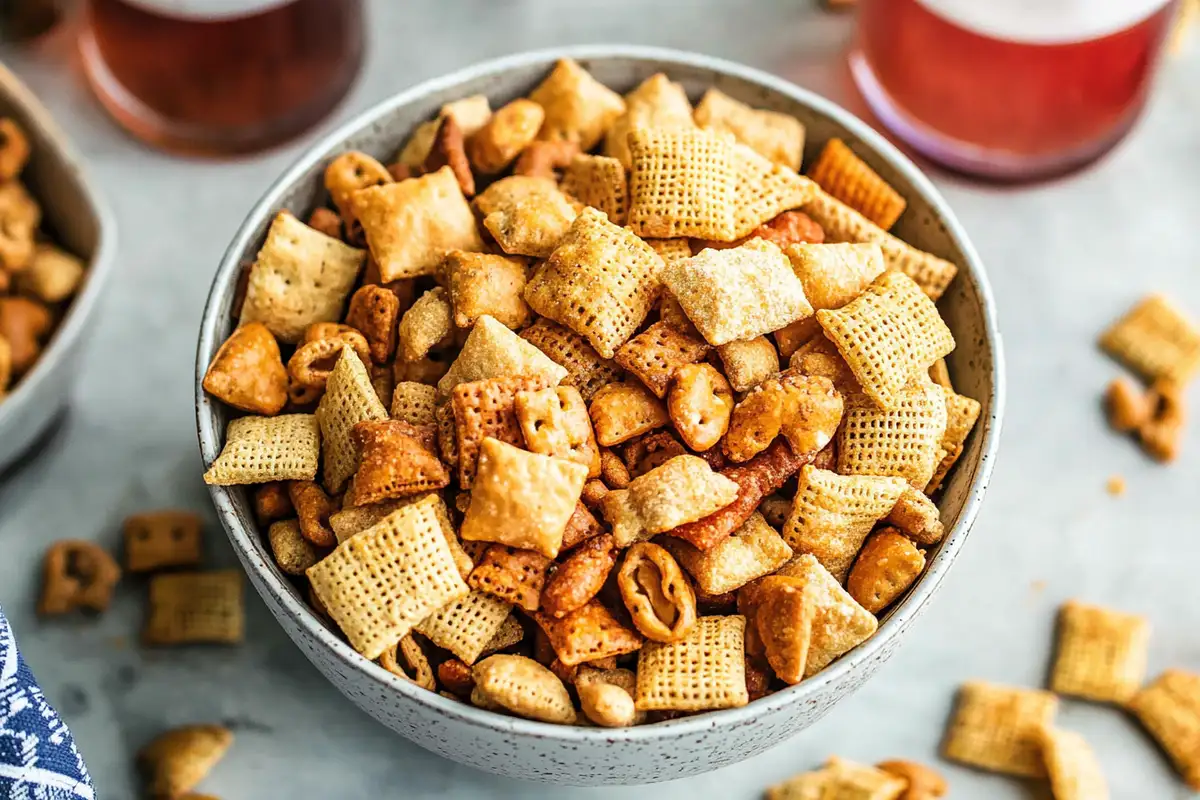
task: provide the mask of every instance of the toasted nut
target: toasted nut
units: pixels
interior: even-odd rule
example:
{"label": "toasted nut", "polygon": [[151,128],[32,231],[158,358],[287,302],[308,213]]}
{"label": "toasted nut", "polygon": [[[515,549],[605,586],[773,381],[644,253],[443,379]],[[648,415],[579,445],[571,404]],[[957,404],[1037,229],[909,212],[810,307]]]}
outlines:
{"label": "toasted nut", "polygon": [[479,662],[472,670],[476,684],[472,694],[472,703],[477,695],[486,702],[499,706],[517,715],[545,722],[568,724],[576,722],[576,714],[565,685],[553,672],[532,659],[517,655],[493,655]]}
{"label": "toasted nut", "polygon": [[1150,410],[1150,417],[1138,427],[1138,433],[1143,447],[1152,457],[1161,462],[1171,462],[1177,457],[1182,438],[1185,419],[1185,410],[1182,387],[1177,382],[1167,379],[1158,379],[1145,397]]}
{"label": "toasted nut", "polygon": [[548,579],[541,595],[541,611],[558,619],[583,606],[597,594],[603,586],[616,561],[616,547],[612,534],[605,533],[591,538],[579,545]]}
{"label": "toasted nut", "polygon": [[607,448],[600,448],[601,464],[601,479],[610,490],[626,488],[632,479],[628,469],[622,459],[611,450]]}
{"label": "toasted nut", "polygon": [[342,238],[342,221],[337,212],[327,208],[319,207],[312,212],[307,222],[308,226],[313,228],[330,237],[340,239]]}
{"label": "toasted nut", "polygon": [[1109,424],[1115,430],[1123,433],[1135,431],[1150,419],[1152,409],[1148,398],[1134,386],[1132,382],[1124,378],[1116,378],[1109,384],[1105,397]]}
{"label": "toasted nut", "polygon": [[317,563],[322,557],[322,553],[301,534],[300,526],[298,520],[283,520],[271,524],[268,531],[268,538],[276,563],[284,573],[292,575],[304,575],[306,570]]}
{"label": "toasted nut", "polygon": [[586,482],[581,495],[581,501],[590,509],[594,511],[598,509],[600,503],[605,495],[610,491],[603,481],[599,479],[593,479]]}
{"label": "toasted nut", "polygon": [[706,451],[718,443],[728,430],[734,406],[732,390],[727,380],[718,370],[708,363],[683,365],[677,372],[668,397],[668,411],[677,431],[687,445],[695,451]]}
{"label": "toasted nut", "polygon": [[594,681],[577,686],[581,709],[590,721],[602,727],[626,727],[633,724],[636,713],[634,702],[628,691],[611,683],[600,681]]}
{"label": "toasted nut", "polygon": [[32,367],[42,350],[42,343],[51,330],[52,316],[48,307],[42,303],[23,297],[0,297],[0,336],[8,341],[11,351],[11,370],[14,377],[19,377]]}
{"label": "toasted nut", "polygon": [[940,774],[929,767],[919,763],[901,760],[889,760],[877,764],[876,768],[909,782],[908,789],[896,800],[936,800],[945,796],[948,791],[948,784]]}
{"label": "toasted nut", "polygon": [[285,482],[278,481],[262,484],[257,487],[254,493],[254,499],[255,517],[261,525],[266,525],[271,522],[286,518],[294,515],[294,508],[288,495],[288,488]]}
{"label": "toasted nut", "polygon": [[[769,669],[757,658],[752,657],[748,652],[744,658],[745,664],[744,669],[748,695],[751,701],[761,698],[770,693],[770,683],[771,677]],[[747,625],[747,633],[752,628],[757,626]]]}
{"label": "toasted nut", "polygon": [[306,342],[296,349],[287,364],[288,375],[296,386],[315,389],[323,389],[329,376],[340,357],[344,344],[349,344],[364,364],[371,363],[370,349],[366,338],[356,330],[343,331],[332,337],[318,339]]}
{"label": "toasted nut", "polygon": [[437,669],[437,675],[439,683],[448,690],[458,696],[469,697],[475,685],[471,668],[458,658],[450,658],[440,664]]}
{"label": "toasted nut", "polygon": [[696,621],[696,599],[691,585],[670,553],[663,548],[650,542],[638,542],[629,548],[618,574],[618,586],[623,600],[637,629],[648,638],[661,642],[673,642],[683,638],[690,632]]}
{"label": "toasted nut", "polygon": [[871,536],[866,542],[849,574],[846,585],[851,596],[868,611],[876,614],[888,606],[906,590],[923,571],[925,564],[924,554],[907,538],[891,528],[884,528]]}
{"label": "toasted nut", "polygon": [[486,124],[467,140],[466,148],[471,163],[477,171],[486,175],[500,172],[518,156],[535,138],[545,117],[545,112],[539,104],[527,99],[517,99],[497,110]]}

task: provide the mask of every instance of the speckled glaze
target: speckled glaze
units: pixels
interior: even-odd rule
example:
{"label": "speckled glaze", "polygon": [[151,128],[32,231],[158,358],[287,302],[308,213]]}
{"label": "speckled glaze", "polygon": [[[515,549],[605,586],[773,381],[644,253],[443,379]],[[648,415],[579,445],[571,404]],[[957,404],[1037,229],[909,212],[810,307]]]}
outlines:
{"label": "speckled glaze", "polygon": [[115,248],[115,227],[107,207],[85,175],[79,155],[37,99],[10,71],[0,64],[0,117],[13,116],[29,136],[32,151],[30,160],[21,177],[42,206],[44,225],[51,230],[58,241],[89,264],[85,281],[56,332],[34,367],[0,404],[0,472],[25,453],[68,403],[85,341],[93,323],[98,302],[109,273]]}
{"label": "speckled glaze", "polygon": [[833,135],[845,139],[910,202],[895,232],[909,242],[958,263],[963,269],[940,304],[959,346],[948,362],[958,390],[983,402],[982,416],[940,500],[949,533],[932,555],[925,575],[881,622],[877,635],[812,679],[740,708],[622,730],[555,726],[495,714],[424,691],[362,658],[308,608],[302,596],[277,568],[255,524],[246,491],[211,486],[218,514],[257,591],[301,650],[342,693],[392,730],[446,758],[513,777],[566,784],[633,784],[681,778],[732,764],[767,749],[815,722],[837,702],[863,684],[894,651],[904,633],[930,599],[968,536],[991,473],[1004,406],[1004,374],[1000,339],[990,289],[978,256],[940,195],[912,163],[864,123],[827,100],[761,71],[699,55],[640,47],[594,46],[522,54],[493,61],[414,87],[372,109],[319,142],[268,190],[237,234],[218,269],[202,322],[197,355],[196,400],[200,449],[206,466],[219,454],[227,413],[199,387],[206,365],[232,327],[231,310],[238,266],[254,255],[275,212],[285,207],[302,216],[323,199],[322,169],[330,157],[347,149],[359,149],[389,160],[415,125],[434,116],[443,103],[476,93],[488,94],[494,107],[531,91],[559,57],[574,57],[604,84],[624,93],[659,70],[683,84],[694,102],[710,85],[753,105],[797,115],[807,127],[806,162]]}

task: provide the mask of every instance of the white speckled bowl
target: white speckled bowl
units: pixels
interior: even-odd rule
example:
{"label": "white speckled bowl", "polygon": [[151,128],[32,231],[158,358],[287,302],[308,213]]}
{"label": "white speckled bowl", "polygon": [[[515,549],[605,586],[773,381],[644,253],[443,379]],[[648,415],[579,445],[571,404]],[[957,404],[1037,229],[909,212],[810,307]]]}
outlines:
{"label": "white speckled bowl", "polygon": [[0,404],[0,472],[25,453],[68,403],[88,334],[95,323],[99,299],[110,272],[115,251],[115,226],[107,207],[83,170],[82,160],[40,102],[10,71],[0,64],[0,117],[13,116],[29,136],[32,153],[22,177],[43,208],[44,226],[49,227],[60,244],[83,259],[89,266],[85,281],[37,362]]}
{"label": "white speckled bowl", "polygon": [[257,528],[246,491],[211,487],[217,511],[256,589],[306,656],[355,704],[398,733],[446,758],[513,777],[569,784],[626,784],[670,780],[715,769],[747,758],[806,728],[868,679],[896,648],[903,634],[934,593],[968,535],[991,474],[1003,411],[1004,379],[1000,340],[990,289],[978,256],[939,194],[917,168],[877,133],[835,104],[769,74],[699,55],[647,48],[603,46],[535,52],[484,63],[405,91],[358,117],[316,144],[267,191],[237,234],[217,272],[203,318],[197,355],[196,398],[200,446],[206,466],[219,454],[227,412],[199,386],[207,363],[232,328],[231,311],[239,265],[254,255],[275,212],[285,207],[302,216],[323,199],[322,169],[332,156],[352,147],[389,159],[416,124],[434,116],[442,104],[474,93],[487,93],[494,107],[530,91],[559,57],[572,56],[604,83],[624,93],[658,70],[683,83],[694,100],[711,84],[748,103],[794,114],[807,125],[807,158],[831,136],[843,137],[910,201],[897,230],[902,238],[962,265],[962,271],[940,304],[959,344],[949,364],[958,390],[983,402],[982,418],[950,479],[941,504],[949,532],[916,587],[885,616],[875,637],[810,680],[735,710],[720,711],[648,726],[616,730],[551,725],[495,714],[421,690],[361,657],[309,609],[303,597],[275,566],[269,548]]}

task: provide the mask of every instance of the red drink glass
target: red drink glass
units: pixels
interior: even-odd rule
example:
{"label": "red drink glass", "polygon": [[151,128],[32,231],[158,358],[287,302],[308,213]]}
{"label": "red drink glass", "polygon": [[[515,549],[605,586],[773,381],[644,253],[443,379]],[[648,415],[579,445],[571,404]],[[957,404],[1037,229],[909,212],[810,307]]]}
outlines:
{"label": "red drink glass", "polygon": [[1143,106],[1177,6],[1177,0],[862,0],[856,41],[850,57],[852,75],[870,107],[893,133],[933,160],[960,171],[1001,179],[1032,179],[1066,171],[1090,162],[1114,146],[1131,128]]}

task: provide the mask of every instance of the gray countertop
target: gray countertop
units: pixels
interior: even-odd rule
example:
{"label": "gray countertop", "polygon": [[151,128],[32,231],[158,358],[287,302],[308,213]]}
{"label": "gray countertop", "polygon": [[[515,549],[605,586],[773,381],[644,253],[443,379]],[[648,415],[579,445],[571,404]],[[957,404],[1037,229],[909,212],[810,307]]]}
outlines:
{"label": "gray countertop", "polygon": [[[386,731],[340,696],[295,649],[255,595],[248,599],[248,642],[239,648],[143,651],[136,644],[145,588],[127,580],[110,611],[99,620],[38,622],[33,613],[41,554],[51,540],[68,537],[95,539],[115,548],[124,515],[153,507],[188,507],[206,514],[210,563],[235,564],[200,479],[191,403],[195,334],[211,274],[244,212],[314,135],[258,158],[224,162],[178,159],[139,146],[106,118],[68,63],[70,44],[61,38],[32,49],[0,48],[0,56],[42,97],[82,150],[114,207],[121,231],[116,271],[69,416],[35,461],[0,483],[0,597],[27,658],[72,729],[104,798],[134,798],[133,751],[165,726],[225,719],[238,729],[238,743],[203,786],[222,798],[532,797],[753,798],[765,785],[815,765],[831,753],[866,761],[897,756],[933,761],[955,686],[969,677],[1036,687],[1044,682],[1057,604],[1073,596],[1145,614],[1153,621],[1151,672],[1173,665],[1200,670],[1200,592],[1194,574],[1200,548],[1193,499],[1200,480],[1200,434],[1192,426],[1179,463],[1165,468],[1150,463],[1130,442],[1107,432],[1097,398],[1117,369],[1093,347],[1097,332],[1147,290],[1164,290],[1200,314],[1200,280],[1195,245],[1200,196],[1200,56],[1187,54],[1168,63],[1147,115],[1129,139],[1093,168],[1061,181],[1014,189],[980,186],[932,171],[989,266],[1007,347],[1010,396],[999,463],[978,524],[944,587],[896,656],[868,685],[807,732],[755,759],[700,778],[655,787],[565,790],[502,779],[442,761]],[[846,19],[818,13],[804,0],[668,2],[579,0],[570,6],[546,0],[377,2],[370,3],[372,45],[362,78],[328,126],[411,84],[469,63],[509,52],[566,43],[624,41],[699,50],[770,70],[851,105],[840,54],[850,27]],[[1115,711],[1065,701],[1062,724],[1083,732],[1098,750],[1118,799],[1191,797],[1137,725]],[[955,797],[1006,798],[1048,795],[1015,781],[946,766]],[[1104,482],[1115,473],[1129,481],[1125,497],[1106,495]]]}

